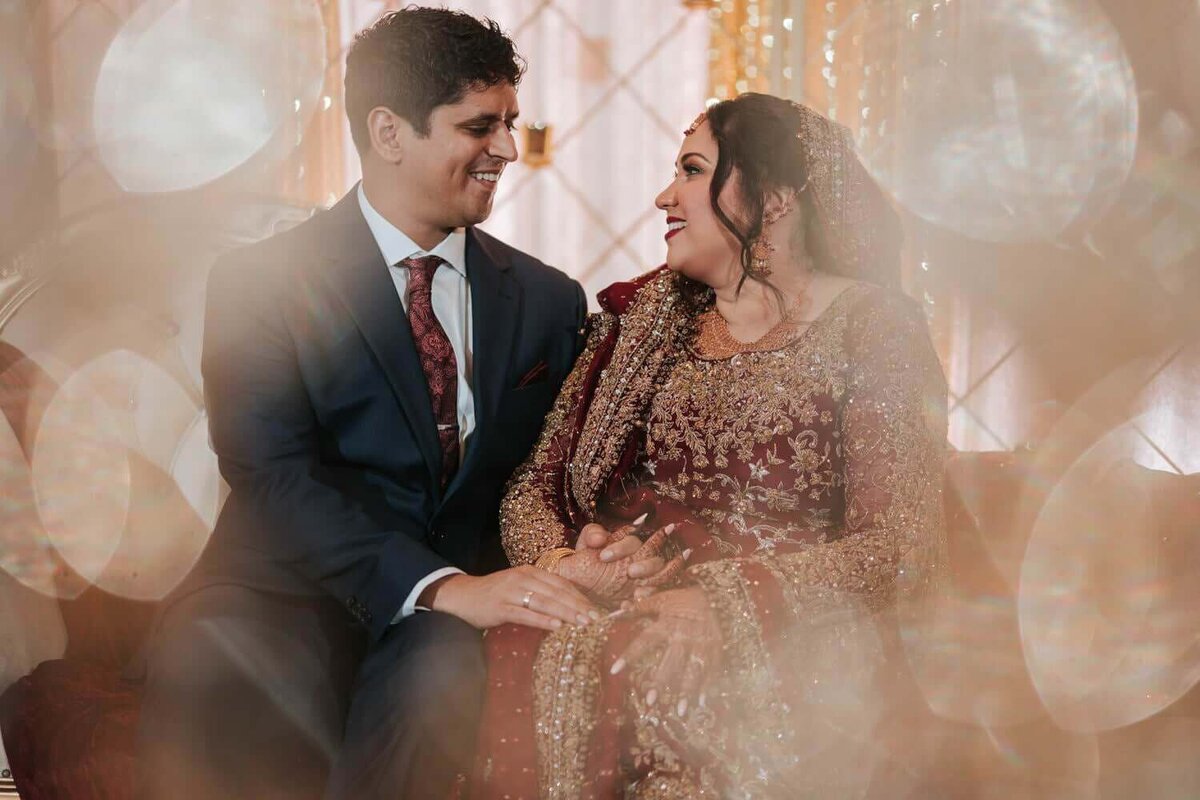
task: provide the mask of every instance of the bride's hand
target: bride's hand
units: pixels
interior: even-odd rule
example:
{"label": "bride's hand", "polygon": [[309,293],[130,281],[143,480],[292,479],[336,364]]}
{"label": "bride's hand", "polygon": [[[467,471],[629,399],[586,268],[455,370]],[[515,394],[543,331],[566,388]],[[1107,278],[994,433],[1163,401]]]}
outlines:
{"label": "bride's hand", "polygon": [[658,530],[644,543],[633,534],[639,530],[642,518],[633,523],[622,527],[611,533],[598,524],[587,525],[580,532],[575,553],[559,562],[556,572],[591,594],[606,599],[614,599],[629,595],[635,586],[662,585],[680,573],[684,565],[684,556],[679,556],[667,562],[662,553],[674,526],[670,525]]}
{"label": "bride's hand", "polygon": [[722,638],[718,622],[702,590],[695,587],[661,591],[638,603],[635,608],[635,614],[652,618],[612,666],[611,674],[618,674],[629,665],[639,664],[657,654],[657,664],[649,676],[646,703],[653,706],[661,695],[679,696],[676,710],[680,717],[686,713],[690,699],[699,692],[707,677],[720,668]]}

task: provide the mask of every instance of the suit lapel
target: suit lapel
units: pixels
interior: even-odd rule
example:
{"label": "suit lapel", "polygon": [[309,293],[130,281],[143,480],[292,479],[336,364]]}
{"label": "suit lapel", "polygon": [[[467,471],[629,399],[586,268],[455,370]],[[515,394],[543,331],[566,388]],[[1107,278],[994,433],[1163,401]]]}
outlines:
{"label": "suit lapel", "polygon": [[440,486],[441,455],[431,404],[405,311],[383,258],[358,205],[356,190],[352,190],[328,212],[333,229],[326,239],[326,276],[343,301],[380,365],[408,421],[429,471],[436,496]]}
{"label": "suit lapel", "polygon": [[482,445],[492,435],[499,403],[502,394],[520,309],[520,290],[511,276],[509,258],[472,229],[468,229],[466,247],[467,275],[471,293],[473,356],[472,387],[475,407],[476,427],[462,465],[447,491],[448,498],[469,475],[475,463],[481,456]]}

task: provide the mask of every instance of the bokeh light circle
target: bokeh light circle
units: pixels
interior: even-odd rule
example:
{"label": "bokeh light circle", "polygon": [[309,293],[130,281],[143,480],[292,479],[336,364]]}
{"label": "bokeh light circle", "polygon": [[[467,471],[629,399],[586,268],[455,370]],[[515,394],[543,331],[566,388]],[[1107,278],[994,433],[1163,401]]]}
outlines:
{"label": "bokeh light circle", "polygon": [[172,304],[172,315],[178,326],[178,333],[174,338],[174,345],[192,386],[201,392],[204,387],[201,366],[207,281],[211,267],[210,263],[197,265],[178,277],[175,286],[175,293]]}
{"label": "bokeh light circle", "polygon": [[1131,724],[1155,715],[1179,699],[1200,681],[1200,542],[1195,530],[1178,530],[1177,510],[1165,500],[1172,494],[1196,495],[1195,479],[1138,465],[1133,457],[1146,442],[1135,418],[1105,434],[1076,460],[1050,495],[1033,528],[1021,574],[1018,602],[1022,637],[1030,676],[1047,710],[1060,728],[1095,733]]}
{"label": "bokeh light circle", "polygon": [[1015,598],[1005,590],[990,592],[979,586],[948,586],[922,603],[901,602],[902,640],[911,670],[929,710],[942,719],[984,727],[1008,726],[1031,721],[1045,712],[1029,680],[1018,630]]}
{"label": "bokeh light circle", "polygon": [[0,414],[0,570],[30,589],[51,597],[75,597],[88,585],[69,571],[63,569],[64,563],[51,543],[38,514],[30,465],[17,436],[5,415]]}
{"label": "bokeh light circle", "polygon": [[164,471],[169,471],[177,445],[200,411],[198,399],[193,397],[177,379],[153,361],[145,360],[140,363],[129,390],[129,403],[134,431],[133,447],[152,463]]}
{"label": "bokeh light circle", "polygon": [[228,490],[219,473],[217,456],[210,445],[207,414],[200,410],[180,439],[171,460],[170,474],[188,503],[210,531],[215,527],[218,514]]}
{"label": "bokeh light circle", "polygon": [[73,569],[88,582],[94,582],[103,573],[120,544],[130,505],[132,480],[127,448],[132,433],[115,410],[132,374],[133,362],[118,353],[98,359],[71,374],[61,385],[44,412],[37,433],[32,456],[32,479],[38,513],[50,542]]}
{"label": "bokeh light circle", "polygon": [[326,67],[325,31],[320,6],[313,0],[278,0],[248,3],[241,0],[148,0],[130,16],[106,53],[96,85],[93,120],[99,156],[116,181],[129,192],[164,192],[188,189],[216,180],[249,161],[276,139],[286,138],[289,151],[316,107]]}
{"label": "bokeh light circle", "polygon": [[864,161],[877,180],[909,211],[930,222],[978,240],[1001,242],[1054,240],[1081,235],[1115,199],[1133,166],[1138,127],[1138,103],[1133,71],[1116,30],[1094,0],[889,0],[861,4],[829,45],[864,55],[844,62],[861,84],[857,117],[851,120]]}
{"label": "bokeh light circle", "polygon": [[[93,358],[69,376],[50,403],[38,432],[33,461],[33,480],[39,514],[54,547],[80,576],[107,592],[134,599],[158,600],[175,587],[197,561],[210,535],[219,495],[214,456],[207,461],[196,451],[197,421],[205,419],[197,404],[179,382],[157,363],[131,350],[113,350]],[[176,480],[177,473],[187,480],[186,488]]]}

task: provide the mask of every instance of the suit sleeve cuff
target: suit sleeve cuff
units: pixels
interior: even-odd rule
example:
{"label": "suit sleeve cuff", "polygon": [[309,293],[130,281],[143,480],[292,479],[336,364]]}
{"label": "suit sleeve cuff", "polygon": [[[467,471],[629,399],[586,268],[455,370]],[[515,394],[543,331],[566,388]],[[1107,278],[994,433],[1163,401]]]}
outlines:
{"label": "suit sleeve cuff", "polygon": [[432,572],[416,583],[404,602],[401,608],[390,624],[395,624],[407,617],[412,615],[418,610],[430,610],[424,608],[420,608],[415,604],[423,591],[434,582],[449,575],[464,574],[463,570],[453,567],[445,567]]}

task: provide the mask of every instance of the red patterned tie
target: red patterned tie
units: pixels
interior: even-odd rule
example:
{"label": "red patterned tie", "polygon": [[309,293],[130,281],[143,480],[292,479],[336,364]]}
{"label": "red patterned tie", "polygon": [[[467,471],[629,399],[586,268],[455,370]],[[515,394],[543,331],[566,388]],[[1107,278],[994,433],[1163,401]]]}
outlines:
{"label": "red patterned tie", "polygon": [[427,382],[442,452],[442,487],[446,486],[457,470],[459,457],[459,429],[457,415],[457,370],[455,354],[448,336],[433,312],[431,294],[433,274],[444,262],[437,255],[402,260],[401,265],[408,267],[409,320],[416,348]]}

